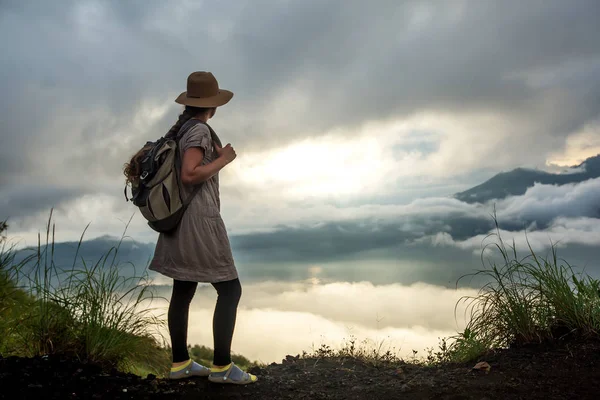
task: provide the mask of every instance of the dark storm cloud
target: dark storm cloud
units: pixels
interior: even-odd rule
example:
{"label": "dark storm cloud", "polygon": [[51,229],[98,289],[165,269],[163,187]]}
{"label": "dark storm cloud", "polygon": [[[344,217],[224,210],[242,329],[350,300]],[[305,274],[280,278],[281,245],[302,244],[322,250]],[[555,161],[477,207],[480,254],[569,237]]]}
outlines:
{"label": "dark storm cloud", "polygon": [[[89,176],[119,179],[119,167],[137,145],[97,141],[95,137],[118,139],[133,130],[131,119],[150,102],[172,104],[166,114],[147,127],[146,140],[162,134],[174,120],[177,108],[171,101],[184,88],[185,78],[192,69],[214,70],[223,85],[237,93],[227,112],[232,119],[214,122],[226,138],[244,149],[272,146],[308,133],[370,120],[398,117],[425,110],[459,113],[481,111],[506,114],[510,118],[531,118],[537,126],[521,131],[517,125],[511,135],[521,136],[517,151],[537,143],[537,152],[527,155],[537,163],[545,161],[545,152],[563,145],[565,135],[596,116],[600,101],[600,26],[597,22],[600,6],[598,1],[473,1],[469,2],[381,1],[367,5],[358,1],[241,1],[202,3],[159,2],[5,1],[0,4],[0,34],[3,51],[0,82],[0,195],[10,186],[33,176],[33,183],[46,182],[60,164],[47,168],[51,160],[68,160],[70,170],[82,171],[76,183],[88,190]],[[278,112],[277,100],[294,88],[309,106],[291,102]],[[551,113],[542,104],[556,103]]]}
{"label": "dark storm cloud", "polygon": [[[62,187],[51,185],[11,185],[3,188],[0,192],[0,220],[7,218],[20,218],[29,216],[45,208],[49,212],[50,208],[77,197],[86,194],[80,188],[74,187]],[[10,210],[10,214],[6,213]]]}
{"label": "dark storm cloud", "polygon": [[[289,115],[291,124],[324,129],[328,127],[405,114],[425,109],[451,111],[483,110],[510,113],[533,112],[533,106],[545,96],[568,97],[580,106],[555,111],[561,118],[538,134],[564,134],[597,114],[599,83],[597,62],[582,71],[570,71],[567,63],[593,61],[600,55],[599,28],[594,16],[600,11],[598,2],[508,2],[461,2],[430,3],[422,2],[379,2],[367,7],[362,3],[345,2],[343,7],[331,2],[305,2],[280,11],[277,18],[267,19],[258,33],[241,36],[243,44],[238,50],[246,53],[245,81],[269,82],[268,87],[244,92],[252,96],[248,103],[260,101],[262,92],[277,96],[279,88],[300,79],[311,100],[310,114]],[[557,67],[568,68],[564,72],[568,79],[558,75],[549,87],[531,87],[520,74]],[[417,12],[430,13],[420,27],[414,20]],[[247,27],[240,23],[238,32]]]}
{"label": "dark storm cloud", "polygon": [[[359,253],[391,248],[412,243],[416,239],[442,232],[450,232],[455,240],[464,240],[479,234],[484,234],[490,231],[494,226],[492,218],[484,219],[454,213],[428,217],[421,215],[407,216],[387,222],[375,222],[370,220],[332,223],[325,223],[318,226],[302,227],[280,227],[274,232],[232,236],[232,243],[236,250],[256,255],[260,259],[274,261],[292,261],[313,262],[337,260],[353,256]],[[522,223],[507,221],[501,224],[503,229],[518,230],[523,228]]]}

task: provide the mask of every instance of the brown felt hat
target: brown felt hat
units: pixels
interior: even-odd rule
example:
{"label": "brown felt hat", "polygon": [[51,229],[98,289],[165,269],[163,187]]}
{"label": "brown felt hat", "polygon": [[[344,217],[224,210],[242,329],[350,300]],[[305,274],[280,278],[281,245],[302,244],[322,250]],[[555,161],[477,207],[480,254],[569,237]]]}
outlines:
{"label": "brown felt hat", "polygon": [[200,71],[191,73],[187,80],[187,91],[180,94],[175,101],[177,103],[197,107],[218,107],[224,105],[230,101],[233,96],[231,91],[220,89],[217,81],[213,74],[209,72]]}

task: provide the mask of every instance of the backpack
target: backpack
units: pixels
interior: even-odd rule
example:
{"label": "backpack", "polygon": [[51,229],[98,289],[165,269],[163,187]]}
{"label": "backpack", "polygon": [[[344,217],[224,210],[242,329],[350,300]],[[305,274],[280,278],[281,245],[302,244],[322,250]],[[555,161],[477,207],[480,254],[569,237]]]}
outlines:
{"label": "backpack", "polygon": [[211,127],[202,121],[189,119],[180,129],[175,137],[168,137],[164,136],[154,142],[148,141],[143,148],[144,153],[140,166],[140,174],[139,181],[131,184],[132,199],[127,199],[127,184],[124,191],[127,202],[131,200],[134,205],[138,207],[151,228],[157,232],[164,233],[171,233],[178,225],[184,213],[192,199],[201,188],[202,184],[196,185],[193,191],[188,197],[184,198],[180,179],[181,164],[178,145],[180,139],[188,130],[199,123],[205,124],[210,129],[212,140],[220,145],[220,141]]}

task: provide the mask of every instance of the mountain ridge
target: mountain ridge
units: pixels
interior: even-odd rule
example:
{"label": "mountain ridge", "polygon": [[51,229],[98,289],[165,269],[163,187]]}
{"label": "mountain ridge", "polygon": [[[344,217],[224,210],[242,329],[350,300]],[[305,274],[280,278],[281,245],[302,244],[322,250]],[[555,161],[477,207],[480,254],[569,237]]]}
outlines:
{"label": "mountain ridge", "polygon": [[484,203],[494,199],[499,200],[511,196],[523,195],[527,189],[531,187],[536,183],[559,185],[582,182],[586,180],[600,177],[600,154],[589,158],[578,165],[567,168],[565,173],[560,174],[534,169],[519,167],[507,172],[501,172],[484,182],[465,191],[453,194],[453,197],[461,201],[468,203]]}
{"label": "mountain ridge", "polygon": [[[121,271],[125,271],[132,275],[139,275],[148,264],[153,254],[155,245],[151,243],[142,243],[129,238],[122,240],[112,235],[102,235],[102,236],[80,242],[76,241],[57,242],[47,246],[52,248],[52,256],[54,265],[60,269],[69,269],[73,267],[80,268],[84,264],[89,267],[98,264],[102,265],[104,257],[107,257],[106,265],[111,265],[114,255],[114,264],[119,265]],[[17,263],[38,252],[38,247],[28,247],[17,251],[15,260]],[[40,249],[41,253],[47,248],[44,243]],[[118,248],[115,256],[114,251]],[[27,264],[32,265],[32,261]]]}

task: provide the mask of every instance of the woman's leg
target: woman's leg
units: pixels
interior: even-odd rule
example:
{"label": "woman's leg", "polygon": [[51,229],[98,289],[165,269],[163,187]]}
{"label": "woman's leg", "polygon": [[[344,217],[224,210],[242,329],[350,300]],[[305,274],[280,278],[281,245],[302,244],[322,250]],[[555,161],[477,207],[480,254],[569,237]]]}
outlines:
{"label": "woman's leg", "polygon": [[184,281],[174,280],[172,295],[168,311],[168,324],[171,340],[173,363],[175,365],[189,360],[189,354],[187,348],[187,339],[188,325],[189,307],[195,293],[197,286],[197,282]]}
{"label": "woman's leg", "polygon": [[231,363],[231,346],[236,319],[238,305],[242,291],[241,285],[239,279],[229,280],[231,281],[218,282],[212,284],[217,291],[218,295],[213,320],[214,354],[214,358],[213,363],[215,367],[224,367]]}

